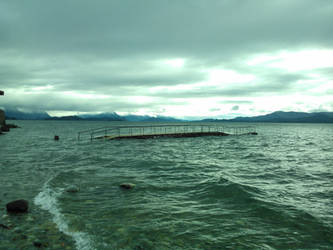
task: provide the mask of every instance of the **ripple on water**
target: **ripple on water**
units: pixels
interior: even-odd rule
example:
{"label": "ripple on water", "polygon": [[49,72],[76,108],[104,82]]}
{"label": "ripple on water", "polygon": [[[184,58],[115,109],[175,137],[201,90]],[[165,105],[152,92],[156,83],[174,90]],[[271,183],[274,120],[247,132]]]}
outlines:
{"label": "ripple on water", "polygon": [[[323,126],[318,129],[317,125],[273,124],[260,125],[259,135],[251,137],[212,137],[171,139],[106,141],[78,143],[72,140],[77,131],[90,128],[94,124],[100,128],[101,123],[84,123],[49,122],[37,125],[23,122],[21,130],[10,135],[13,141],[8,141],[8,147],[2,148],[0,165],[1,175],[0,188],[0,201],[17,196],[34,199],[34,212],[42,211],[50,217],[55,222],[58,229],[73,238],[78,249],[186,249],[271,249],[327,249],[333,244],[332,233],[333,218],[331,197],[332,185],[331,128]],[[133,190],[123,190],[118,187],[122,183],[135,183]],[[61,139],[55,143],[50,136],[51,129],[59,133]],[[71,185],[79,186],[79,193],[63,192]],[[109,126],[109,122],[102,125]]]}

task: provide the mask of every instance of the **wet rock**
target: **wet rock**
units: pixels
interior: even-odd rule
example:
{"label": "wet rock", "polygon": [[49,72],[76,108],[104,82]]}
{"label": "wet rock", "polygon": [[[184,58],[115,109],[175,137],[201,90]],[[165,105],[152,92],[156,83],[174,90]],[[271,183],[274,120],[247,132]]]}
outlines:
{"label": "wet rock", "polygon": [[20,127],[14,124],[6,124],[7,127],[11,129],[12,128],[20,128]]}
{"label": "wet rock", "polygon": [[23,232],[22,229],[16,227],[15,229],[14,227],[13,233],[17,234],[21,234]]}
{"label": "wet rock", "polygon": [[10,227],[7,226],[3,224],[0,224],[0,228],[1,228],[5,229],[10,230]]}
{"label": "wet rock", "polygon": [[7,203],[6,207],[7,211],[7,212],[12,213],[24,213],[28,211],[28,201],[21,199],[23,200],[18,200]]}
{"label": "wet rock", "polygon": [[135,184],[129,183],[124,183],[119,185],[121,186],[120,187],[124,189],[133,189],[135,186]]}
{"label": "wet rock", "polygon": [[1,127],[1,131],[4,132],[9,132],[10,130],[10,128],[6,125],[4,125]]}
{"label": "wet rock", "polygon": [[38,241],[35,241],[33,244],[34,246],[38,248],[42,247],[42,243]]}
{"label": "wet rock", "polygon": [[67,188],[66,191],[67,192],[71,193],[75,193],[79,192],[79,188],[76,186],[71,186]]}

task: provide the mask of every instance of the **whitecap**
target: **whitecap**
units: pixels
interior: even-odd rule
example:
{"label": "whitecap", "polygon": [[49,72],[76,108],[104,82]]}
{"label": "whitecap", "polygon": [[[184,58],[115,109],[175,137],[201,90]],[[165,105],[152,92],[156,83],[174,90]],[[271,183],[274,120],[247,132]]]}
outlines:
{"label": "whitecap", "polygon": [[66,220],[64,216],[61,212],[58,205],[58,198],[64,190],[60,189],[55,190],[50,187],[47,181],[44,185],[41,192],[34,198],[34,204],[40,206],[44,210],[48,211],[49,213],[53,215],[53,220],[56,225],[60,231],[69,236],[73,238],[75,242],[76,248],[82,250],[90,250],[94,249],[92,246],[92,242],[88,234],[84,232],[77,231],[75,232],[71,231]]}

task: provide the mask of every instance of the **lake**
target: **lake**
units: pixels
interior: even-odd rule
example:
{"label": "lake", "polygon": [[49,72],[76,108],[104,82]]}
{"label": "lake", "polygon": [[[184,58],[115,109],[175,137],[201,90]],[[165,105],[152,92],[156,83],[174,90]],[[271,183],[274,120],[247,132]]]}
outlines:
{"label": "lake", "polygon": [[[131,124],[122,122],[54,121],[9,121],[22,127],[0,136],[0,223],[11,229],[0,228],[0,249],[33,249],[37,243],[48,249],[333,249],[333,124],[245,124],[257,126],[258,135],[184,138],[171,138],[78,141],[76,132],[93,128]],[[8,215],[5,208],[8,202],[18,199],[29,200],[29,210],[28,214]],[[129,190],[118,187],[123,183],[131,183],[135,187]],[[229,123],[228,126],[244,126],[244,124]],[[59,135],[60,141],[53,141],[53,135]],[[74,188],[76,192],[67,192]]]}

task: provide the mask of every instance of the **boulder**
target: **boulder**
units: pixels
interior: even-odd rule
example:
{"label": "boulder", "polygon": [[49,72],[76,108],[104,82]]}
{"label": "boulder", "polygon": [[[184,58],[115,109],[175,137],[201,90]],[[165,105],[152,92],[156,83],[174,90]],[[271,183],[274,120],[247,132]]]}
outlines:
{"label": "boulder", "polygon": [[18,200],[10,202],[6,205],[7,211],[7,212],[12,213],[24,213],[28,211],[28,201],[21,199],[23,200]]}
{"label": "boulder", "polygon": [[119,185],[121,186],[120,187],[124,189],[133,189],[135,186],[135,184],[129,183],[124,183]]}

